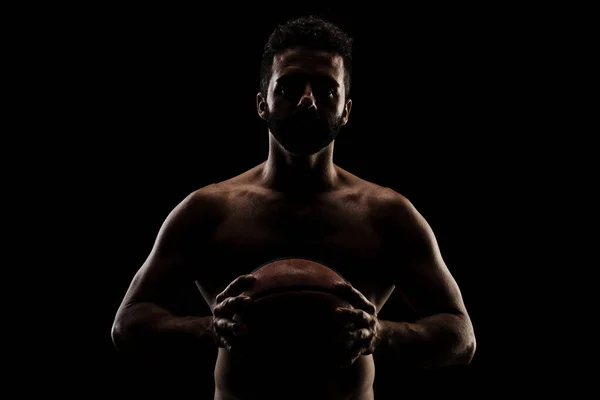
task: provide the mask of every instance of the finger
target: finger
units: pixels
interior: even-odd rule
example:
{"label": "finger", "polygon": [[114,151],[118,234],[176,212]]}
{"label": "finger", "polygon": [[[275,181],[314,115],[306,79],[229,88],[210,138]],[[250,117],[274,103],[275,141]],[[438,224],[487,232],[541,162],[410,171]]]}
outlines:
{"label": "finger", "polygon": [[340,335],[340,339],[344,342],[346,348],[352,348],[358,346],[362,346],[366,344],[370,343],[371,339],[373,338],[374,334],[371,330],[366,328],[361,328],[363,329],[359,329],[345,332]]}
{"label": "finger", "polygon": [[228,338],[232,336],[240,336],[246,334],[248,331],[247,325],[240,323],[235,322],[224,319],[216,319],[214,323],[215,330],[219,336],[223,337]]}
{"label": "finger", "polygon": [[216,296],[215,300],[217,304],[220,303],[227,298],[237,296],[245,290],[249,289],[257,278],[249,274],[240,276],[233,280],[221,293]]}
{"label": "finger", "polygon": [[251,303],[250,297],[246,296],[240,296],[236,297],[230,297],[217,304],[213,310],[213,314],[218,317],[232,319],[236,312],[243,310],[246,307]]}
{"label": "finger", "polygon": [[365,339],[361,341],[357,341],[350,337],[354,335],[347,334],[346,339],[341,341],[337,351],[338,351],[340,362],[339,364],[341,368],[346,368],[351,366],[366,350],[370,343],[369,339]]}
{"label": "finger", "polygon": [[373,353],[376,347],[375,342],[376,337],[374,331],[369,331],[369,333],[364,332],[356,335],[353,343],[348,348],[351,354],[369,355]]}
{"label": "finger", "polygon": [[350,361],[350,366],[354,364],[361,356],[359,353],[357,356],[353,357]]}
{"label": "finger", "polygon": [[363,331],[356,330],[358,331],[348,332],[343,335],[338,337],[339,348],[347,355],[363,354],[367,354],[369,349],[372,347],[373,338],[373,334],[367,330]]}
{"label": "finger", "polygon": [[350,356],[340,363],[340,367],[344,369],[347,368],[351,367],[360,357],[361,356],[359,353],[358,355],[354,355]]}
{"label": "finger", "polygon": [[368,338],[356,343],[355,345],[351,347],[351,349],[353,353],[357,353],[361,355],[369,355],[374,353],[375,347],[373,343],[374,343],[373,336],[369,337],[371,338]]}
{"label": "finger", "polygon": [[226,348],[230,347],[229,343],[228,342],[225,338],[221,336],[217,336],[216,344],[219,346],[217,347]]}
{"label": "finger", "polygon": [[378,318],[362,310],[342,308],[335,309],[335,318],[338,324],[342,325],[345,328],[354,328],[358,329],[363,327],[373,329],[377,324]]}
{"label": "finger", "polygon": [[346,300],[355,308],[360,309],[370,314],[376,315],[376,307],[359,291],[350,284],[348,282],[343,284],[337,284],[336,287],[338,290],[341,297]]}
{"label": "finger", "polygon": [[366,328],[362,328],[354,331],[351,331],[351,336],[354,340],[355,341],[363,341],[367,339],[369,339],[373,336],[373,332],[370,330]]}
{"label": "finger", "polygon": [[335,314],[336,318],[340,321],[348,321],[361,324],[366,326],[370,325],[372,320],[374,319],[373,316],[365,311],[359,309],[345,308],[341,307],[335,309]]}
{"label": "finger", "polygon": [[223,338],[223,343],[224,343],[223,347],[228,350],[231,354],[237,357],[244,357],[248,355],[248,351],[249,349],[248,344],[243,338],[239,337],[229,337],[227,338]]}
{"label": "finger", "polygon": [[364,341],[360,342],[356,342],[349,346],[346,346],[342,351],[342,364],[348,366],[352,365],[355,361],[359,359],[361,355],[368,355],[373,353],[370,351],[371,347],[369,341]]}

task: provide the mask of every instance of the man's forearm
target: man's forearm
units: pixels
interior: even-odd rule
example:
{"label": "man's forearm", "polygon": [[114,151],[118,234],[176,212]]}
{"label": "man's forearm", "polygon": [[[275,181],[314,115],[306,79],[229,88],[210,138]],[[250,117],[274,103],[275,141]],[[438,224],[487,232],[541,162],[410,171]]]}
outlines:
{"label": "man's forearm", "polygon": [[112,331],[112,336],[115,346],[119,351],[132,352],[174,354],[183,352],[198,351],[214,348],[215,344],[212,333],[212,316],[198,316],[183,317],[175,316],[164,309],[150,303],[139,303],[119,310]]}
{"label": "man's forearm", "polygon": [[440,314],[433,316],[427,317],[412,323],[380,320],[381,328],[381,341],[377,349],[377,353],[381,353],[385,358],[392,358],[404,367],[427,368],[434,368],[469,363],[474,355],[476,343],[471,324],[467,317],[451,314]]}

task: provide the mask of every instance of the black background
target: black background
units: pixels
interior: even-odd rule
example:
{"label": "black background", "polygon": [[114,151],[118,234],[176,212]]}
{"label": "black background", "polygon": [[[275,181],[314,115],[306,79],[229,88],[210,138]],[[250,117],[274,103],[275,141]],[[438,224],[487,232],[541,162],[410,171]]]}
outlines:
{"label": "black background", "polygon": [[[46,62],[60,70],[50,81],[63,91],[66,101],[56,106],[53,118],[62,122],[72,148],[67,168],[73,177],[70,187],[78,192],[68,203],[80,216],[72,244],[77,250],[78,271],[67,273],[66,280],[78,278],[78,283],[69,284],[77,317],[64,319],[71,336],[68,346],[80,357],[77,374],[93,381],[88,390],[108,393],[157,385],[156,380],[129,377],[135,374],[117,355],[111,343],[110,330],[114,315],[133,275],[145,260],[158,230],[170,210],[190,192],[202,186],[234,176],[265,160],[267,149],[267,129],[256,113],[255,96],[259,89],[259,66],[262,48],[274,26],[289,18],[311,13],[330,18],[355,37],[352,116],[336,143],[334,162],[358,176],[392,188],[408,197],[431,224],[447,263],[459,285],[474,324],[479,347],[470,367],[426,374],[423,387],[393,374],[392,366],[381,366],[379,386],[403,391],[408,389],[453,391],[435,384],[451,379],[460,390],[481,380],[493,384],[484,388],[469,387],[468,394],[499,390],[527,376],[522,371],[538,368],[531,349],[525,353],[516,349],[529,339],[525,321],[535,308],[519,299],[535,255],[522,253],[533,246],[525,232],[535,223],[534,203],[529,196],[541,184],[536,161],[539,133],[560,123],[544,105],[548,103],[550,69],[546,62],[548,47],[560,45],[560,24],[547,29],[542,10],[488,8],[391,8],[344,7],[279,9],[212,4],[192,10],[171,6],[75,9],[76,16],[52,27],[52,38],[39,38],[51,46]],[[199,387],[210,393],[212,360],[207,360]],[[382,312],[392,319],[400,301],[393,296]],[[521,215],[532,211],[525,222]]]}

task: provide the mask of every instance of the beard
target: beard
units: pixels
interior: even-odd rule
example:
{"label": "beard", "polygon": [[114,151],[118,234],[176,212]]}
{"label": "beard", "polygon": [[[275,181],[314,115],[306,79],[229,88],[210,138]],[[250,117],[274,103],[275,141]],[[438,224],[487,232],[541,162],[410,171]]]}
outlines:
{"label": "beard", "polygon": [[294,113],[287,117],[282,119],[275,119],[268,110],[266,120],[269,129],[277,141],[282,147],[293,155],[304,156],[312,155],[320,151],[325,148],[337,138],[342,126],[342,116],[335,116],[325,119],[321,118],[314,110],[307,111],[299,108]]}

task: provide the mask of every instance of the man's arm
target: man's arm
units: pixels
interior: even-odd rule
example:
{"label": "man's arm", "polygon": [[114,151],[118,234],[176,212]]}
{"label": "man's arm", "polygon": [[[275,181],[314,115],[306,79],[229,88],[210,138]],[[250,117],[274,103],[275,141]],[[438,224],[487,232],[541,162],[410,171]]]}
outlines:
{"label": "man's arm", "polygon": [[447,267],[440,252],[434,233],[426,221],[408,200],[394,192],[383,208],[386,219],[386,237],[392,248],[401,249],[402,254],[394,254],[394,258],[402,260],[400,264],[394,267],[394,276],[396,288],[417,313],[419,319],[413,323],[405,322],[381,321],[381,341],[377,350],[399,361],[402,365],[419,368],[433,368],[470,363],[475,353],[476,342],[472,324],[463,301],[459,287]]}
{"label": "man's arm", "polygon": [[197,191],[184,199],[169,215],[161,227],[152,250],[145,262],[135,275],[117,312],[112,328],[112,339],[117,350],[124,352],[132,352],[169,354],[196,349],[204,349],[215,346],[211,331],[212,316],[199,317],[193,316],[178,316],[173,313],[173,302],[185,286],[193,285],[194,279],[191,268],[197,268],[198,253],[201,249],[203,238],[214,225],[216,214],[207,195]]}

